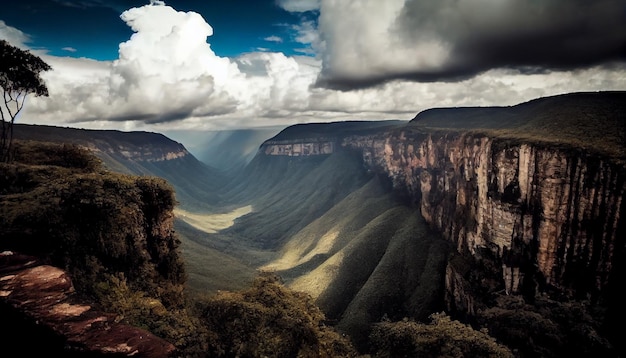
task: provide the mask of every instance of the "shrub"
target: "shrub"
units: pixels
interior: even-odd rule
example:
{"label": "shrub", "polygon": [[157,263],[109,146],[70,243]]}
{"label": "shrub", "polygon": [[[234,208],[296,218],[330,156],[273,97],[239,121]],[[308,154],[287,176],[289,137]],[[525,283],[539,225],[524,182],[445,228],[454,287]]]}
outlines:
{"label": "shrub", "polygon": [[477,331],[469,326],[453,320],[443,313],[431,315],[432,322],[428,325],[406,320],[398,322],[382,322],[374,325],[370,338],[373,352],[376,357],[453,357],[457,358],[466,357],[513,357],[512,352],[506,347],[497,343],[486,331]]}
{"label": "shrub", "polygon": [[214,332],[214,340],[210,342],[209,356],[234,357],[348,357],[355,356],[356,352],[348,340],[324,325],[324,315],[314,303],[311,297],[303,293],[292,291],[284,287],[277,276],[271,273],[261,273],[255,280],[250,289],[238,292],[220,292],[206,302],[202,319],[210,331]]}

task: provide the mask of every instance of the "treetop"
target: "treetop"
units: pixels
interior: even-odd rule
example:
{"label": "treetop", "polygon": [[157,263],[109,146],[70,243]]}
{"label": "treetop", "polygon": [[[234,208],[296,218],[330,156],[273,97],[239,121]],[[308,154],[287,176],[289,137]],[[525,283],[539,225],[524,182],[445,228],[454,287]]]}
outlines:
{"label": "treetop", "polygon": [[48,96],[48,90],[44,82],[40,76],[40,72],[51,70],[51,67],[39,57],[30,53],[29,51],[20,49],[10,44],[5,40],[0,40],[0,87],[7,92],[21,92],[24,94],[33,93],[37,96]]}

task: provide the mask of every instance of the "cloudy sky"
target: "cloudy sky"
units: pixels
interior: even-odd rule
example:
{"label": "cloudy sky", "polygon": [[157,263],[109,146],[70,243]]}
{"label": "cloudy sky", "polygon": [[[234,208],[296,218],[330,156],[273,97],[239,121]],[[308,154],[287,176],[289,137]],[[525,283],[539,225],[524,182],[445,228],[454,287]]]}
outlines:
{"label": "cloudy sky", "polygon": [[89,128],[162,131],[175,129],[196,131],[358,119],[408,119],[430,107],[512,105],[542,96],[581,91],[626,90],[626,0],[208,0],[204,1],[182,0],[20,0],[0,4],[0,37],[43,58],[54,69],[44,74],[50,97],[29,97],[18,122]]}

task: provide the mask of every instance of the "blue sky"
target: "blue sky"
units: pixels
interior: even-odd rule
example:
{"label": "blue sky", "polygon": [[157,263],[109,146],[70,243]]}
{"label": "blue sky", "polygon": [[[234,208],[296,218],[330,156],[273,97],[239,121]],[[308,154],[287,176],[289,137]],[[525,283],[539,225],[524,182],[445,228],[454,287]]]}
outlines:
{"label": "blue sky", "polygon": [[[3,7],[0,17],[8,25],[19,29],[28,34],[31,40],[30,45],[34,48],[46,48],[49,54],[57,56],[85,57],[100,60],[113,60],[117,58],[118,45],[132,36],[132,30],[119,18],[122,12],[132,7],[145,5],[149,1],[117,0],[108,1],[90,0],[20,0]],[[236,0],[216,1],[171,0],[166,3],[180,11],[193,11],[201,14],[214,29],[214,33],[210,40],[212,47],[217,55],[231,57],[243,53],[261,50],[282,52],[288,55],[298,54],[303,45],[294,40],[293,26],[298,24],[304,17],[314,19],[314,14],[288,12],[271,0]]]}
{"label": "blue sky", "polygon": [[626,90],[626,0],[573,1],[569,0],[436,0],[151,0],[20,0],[0,3],[0,39],[41,56],[53,69],[43,75],[51,95],[30,98],[20,116],[19,122],[91,128],[162,131],[231,129],[348,120],[412,119],[418,112],[432,107],[513,105],[540,97],[580,91]]}

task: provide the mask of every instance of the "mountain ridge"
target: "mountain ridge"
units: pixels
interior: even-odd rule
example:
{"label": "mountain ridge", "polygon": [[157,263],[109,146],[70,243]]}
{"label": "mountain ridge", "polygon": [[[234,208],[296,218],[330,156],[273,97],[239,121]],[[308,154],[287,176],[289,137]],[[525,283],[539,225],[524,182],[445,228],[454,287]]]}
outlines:
{"label": "mountain ridge", "polygon": [[87,149],[100,159],[109,170],[120,173],[144,176],[149,175],[161,177],[169,181],[174,187],[184,207],[193,208],[209,208],[221,200],[218,194],[218,190],[225,182],[225,177],[220,171],[199,161],[180,143],[174,141],[160,133],[148,132],[126,132],[114,130],[93,130],[47,126],[15,124],[14,129],[14,139],[19,140],[30,140],[57,143],[71,143]]}
{"label": "mountain ridge", "polygon": [[511,106],[503,107],[470,107],[432,108],[419,113],[407,124],[413,127],[434,130],[470,131],[476,133],[484,133],[492,136],[538,142],[542,141],[554,145],[567,145],[580,148],[587,148],[626,161],[626,91],[607,91],[605,92],[585,92],[571,93],[539,98]]}

